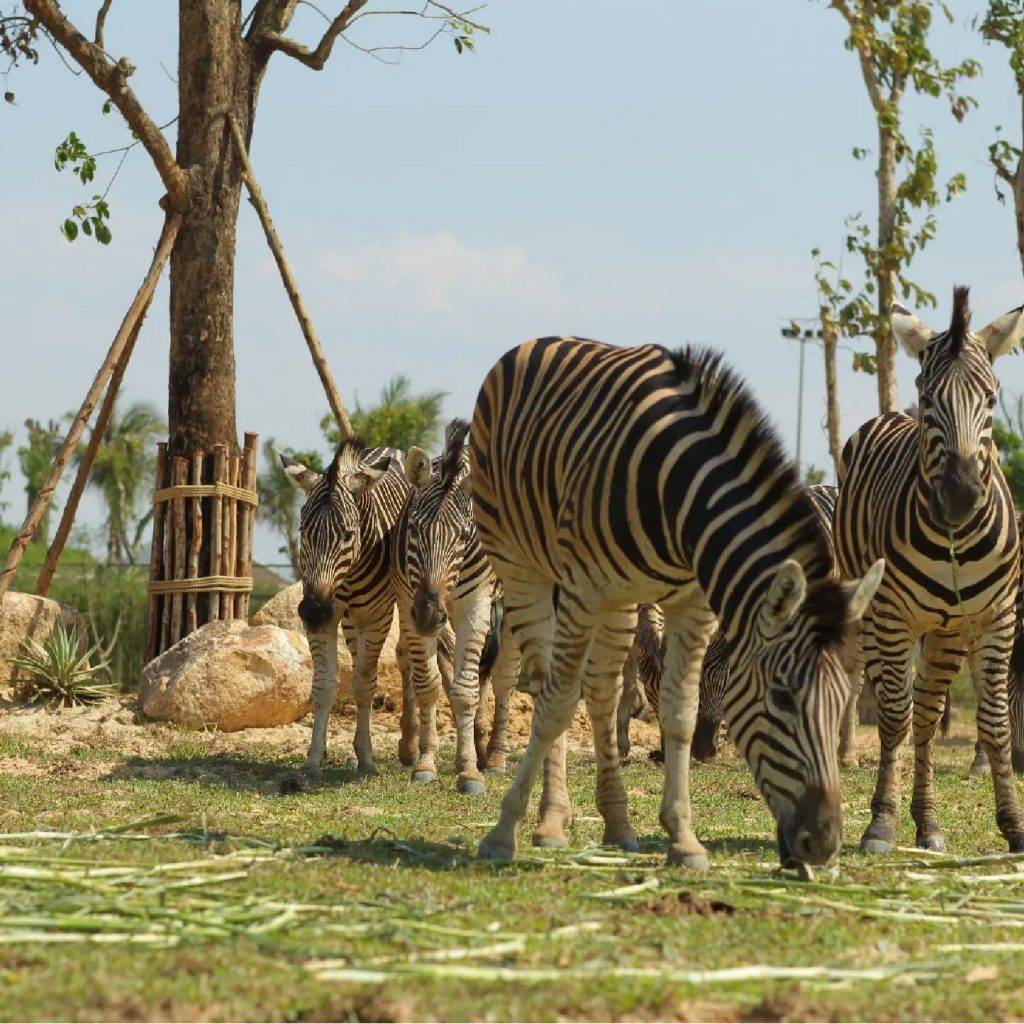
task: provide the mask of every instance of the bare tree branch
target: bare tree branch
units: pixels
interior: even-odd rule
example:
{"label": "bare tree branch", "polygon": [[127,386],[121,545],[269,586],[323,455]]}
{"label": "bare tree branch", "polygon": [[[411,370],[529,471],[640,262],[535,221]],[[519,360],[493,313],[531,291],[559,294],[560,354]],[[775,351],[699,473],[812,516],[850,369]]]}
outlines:
{"label": "bare tree branch", "polygon": [[24,0],[26,9],[37,18],[45,29],[70,55],[82,68],[98,88],[110,98],[149,154],[167,190],[171,206],[176,212],[187,212],[189,205],[189,175],[178,164],[165,137],[127,84],[127,80],[136,69],[126,57],[113,63],[97,44],[90,42],[62,12],[54,0]]}
{"label": "bare tree branch", "polygon": [[103,0],[100,8],[97,14],[94,41],[96,46],[101,49],[105,49],[104,36],[105,24],[107,16],[112,5],[113,0]]}
{"label": "bare tree branch", "polygon": [[281,52],[315,70],[322,70],[330,56],[337,39],[368,0],[348,0],[341,13],[336,16],[325,31],[320,41],[313,50],[280,32],[264,30],[252,42],[271,51]]}

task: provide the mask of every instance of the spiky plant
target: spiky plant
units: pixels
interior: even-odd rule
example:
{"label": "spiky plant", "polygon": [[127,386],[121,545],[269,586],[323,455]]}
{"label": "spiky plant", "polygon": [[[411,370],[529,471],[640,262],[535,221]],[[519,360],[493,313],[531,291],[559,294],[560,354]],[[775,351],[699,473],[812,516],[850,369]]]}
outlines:
{"label": "spiky plant", "polygon": [[15,659],[15,666],[27,673],[28,678],[19,689],[20,698],[29,702],[37,702],[49,705],[72,706],[96,703],[113,693],[111,685],[97,681],[97,675],[108,667],[106,660],[90,665],[90,659],[99,648],[96,644],[81,654],[81,644],[77,630],[58,624],[42,643],[30,637],[24,641],[22,654]]}

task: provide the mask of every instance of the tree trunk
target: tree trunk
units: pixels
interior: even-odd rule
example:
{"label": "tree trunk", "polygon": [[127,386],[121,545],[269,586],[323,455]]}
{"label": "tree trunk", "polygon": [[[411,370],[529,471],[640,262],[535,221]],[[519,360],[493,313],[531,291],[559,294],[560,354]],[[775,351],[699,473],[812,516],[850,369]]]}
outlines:
{"label": "tree trunk", "polygon": [[878,327],[874,333],[877,361],[877,382],[880,414],[895,411],[899,408],[896,372],[896,344],[891,328],[890,311],[894,298],[895,269],[891,257],[895,238],[897,203],[896,161],[896,139],[892,132],[881,126],[879,130],[879,157],[877,170],[878,198],[878,262],[876,273]]}
{"label": "tree trunk", "polygon": [[[1012,185],[1014,202],[1018,252],[1024,274],[1024,151],[1018,158]],[[1017,85],[1021,107],[1022,123],[1022,145],[1024,145],[1024,81],[1018,81]]]}
{"label": "tree trunk", "polygon": [[192,205],[180,230],[170,266],[170,313],[171,335],[168,415],[170,455],[181,456],[222,443],[237,452],[233,334],[233,298],[237,216],[242,176],[224,114],[234,115],[247,139],[251,132],[254,97],[249,46],[240,38],[241,0],[179,0],[179,113],[176,161],[192,176]]}
{"label": "tree trunk", "polygon": [[837,346],[838,340],[836,326],[828,306],[820,306],[820,313],[822,328],[826,397],[826,424],[829,449],[834,467],[835,478],[838,483],[840,461],[842,446],[840,413],[837,380]]}

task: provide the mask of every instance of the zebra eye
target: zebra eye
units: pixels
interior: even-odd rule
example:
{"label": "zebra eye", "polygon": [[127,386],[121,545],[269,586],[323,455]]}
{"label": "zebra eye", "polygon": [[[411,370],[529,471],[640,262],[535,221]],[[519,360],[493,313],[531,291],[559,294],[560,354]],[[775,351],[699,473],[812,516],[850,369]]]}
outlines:
{"label": "zebra eye", "polygon": [[780,711],[787,713],[795,713],[796,707],[792,692],[788,687],[782,686],[775,686],[772,690],[773,701]]}

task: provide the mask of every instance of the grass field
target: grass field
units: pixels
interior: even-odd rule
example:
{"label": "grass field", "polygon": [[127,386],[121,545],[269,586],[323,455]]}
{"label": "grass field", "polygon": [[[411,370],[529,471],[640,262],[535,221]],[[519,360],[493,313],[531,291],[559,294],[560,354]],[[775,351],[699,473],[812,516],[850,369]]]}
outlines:
{"label": "grass field", "polygon": [[[92,740],[54,745],[45,735],[0,734],[0,974],[0,1015],[6,1019],[455,1019],[1020,1019],[1024,1014],[1024,877],[1011,862],[929,869],[908,853],[883,861],[862,857],[853,848],[867,818],[875,741],[863,730],[864,767],[843,773],[846,843],[839,864],[808,883],[774,873],[773,825],[744,765],[731,758],[693,771],[697,830],[712,850],[713,869],[703,878],[662,867],[663,836],[656,822],[661,772],[641,755],[624,768],[642,854],[629,858],[593,850],[602,835],[592,798],[592,768],[585,750],[573,753],[570,781],[577,814],[568,851],[536,855],[523,832],[522,860],[511,866],[480,865],[471,856],[505,788],[499,778],[483,798],[458,797],[452,783],[450,742],[442,749],[443,781],[425,788],[413,784],[386,744],[380,752],[380,775],[364,779],[340,767],[349,751],[334,743],[334,764],[316,791],[281,796],[280,781],[298,763],[297,746],[245,741],[229,750],[215,737],[163,729],[133,757],[98,730]],[[967,777],[971,746],[965,733],[942,745],[937,775],[951,855],[1004,853],[994,826],[990,780]],[[819,969],[815,977],[719,979],[699,972],[754,965]],[[157,814],[178,818],[130,828],[136,839],[95,833]],[[37,831],[88,833],[72,841],[11,835]],[[913,841],[906,813],[900,841]]]}

